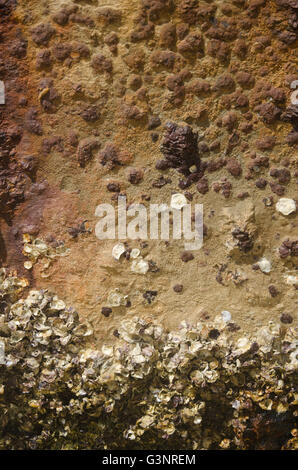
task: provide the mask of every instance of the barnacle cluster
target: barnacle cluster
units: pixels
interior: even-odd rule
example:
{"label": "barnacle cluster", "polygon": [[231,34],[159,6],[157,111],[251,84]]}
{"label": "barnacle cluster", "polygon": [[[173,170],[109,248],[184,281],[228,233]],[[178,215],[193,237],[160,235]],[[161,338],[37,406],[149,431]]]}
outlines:
{"label": "barnacle cluster", "polygon": [[135,317],[123,321],[115,334],[117,343],[97,349],[91,345],[92,330],[89,325],[81,323],[77,313],[56,296],[44,291],[31,290],[26,298],[20,298],[20,289],[25,286],[23,280],[8,276],[2,269],[0,282],[1,304],[0,323],[1,349],[6,352],[0,366],[0,449],[101,449],[105,448],[140,449],[253,449],[294,449],[297,445],[297,430],[294,425],[297,414],[297,368],[298,340],[292,327],[271,324],[259,331],[255,338],[242,337],[234,342],[228,332],[230,324],[220,315],[212,324],[191,325],[184,321],[177,332],[169,332],[151,322]]}
{"label": "barnacle cluster", "polygon": [[31,269],[36,262],[40,259],[42,260],[44,270],[48,268],[56,257],[65,256],[70,252],[69,248],[65,247],[64,243],[60,242],[56,243],[56,246],[49,246],[46,242],[39,238],[35,238],[28,234],[23,234],[23,241],[24,245],[23,254],[30,259],[23,264],[26,269]]}
{"label": "barnacle cluster", "polygon": [[182,172],[187,173],[190,167],[194,165],[198,168],[199,166],[199,159],[197,143],[198,136],[193,131],[190,126],[179,126],[173,122],[168,122],[166,128],[166,132],[161,146],[161,150],[165,157],[166,162],[170,167],[177,168]]}

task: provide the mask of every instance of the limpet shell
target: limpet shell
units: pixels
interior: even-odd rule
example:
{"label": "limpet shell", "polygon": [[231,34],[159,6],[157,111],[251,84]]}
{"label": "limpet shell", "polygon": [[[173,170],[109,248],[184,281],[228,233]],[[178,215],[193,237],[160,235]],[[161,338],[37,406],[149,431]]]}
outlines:
{"label": "limpet shell", "polygon": [[276,204],[276,210],[286,216],[296,211],[296,203],[293,199],[287,198],[280,198],[278,202]]}
{"label": "limpet shell", "polygon": [[112,255],[114,259],[119,260],[122,255],[126,250],[126,249],[123,243],[119,243],[115,245],[112,250]]}

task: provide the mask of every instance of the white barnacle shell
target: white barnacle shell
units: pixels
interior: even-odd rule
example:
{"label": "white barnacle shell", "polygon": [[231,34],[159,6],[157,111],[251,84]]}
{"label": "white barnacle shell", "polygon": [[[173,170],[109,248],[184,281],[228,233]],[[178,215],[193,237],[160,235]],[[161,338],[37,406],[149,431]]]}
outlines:
{"label": "white barnacle shell", "polygon": [[259,405],[262,409],[267,410],[271,410],[273,405],[273,401],[270,399],[266,399],[266,400],[259,402]]}
{"label": "white barnacle shell", "polygon": [[24,261],[24,268],[28,270],[32,269],[33,265],[34,264],[30,261],[26,261],[25,263]]}
{"label": "white barnacle shell", "polygon": [[124,437],[127,439],[131,440],[135,440],[136,438],[136,436],[134,432],[132,431],[134,430],[129,429],[124,433]]}
{"label": "white barnacle shell", "polygon": [[48,248],[45,242],[44,242],[40,239],[35,239],[33,242],[34,247],[38,250],[38,252],[42,254],[47,252]]}
{"label": "white barnacle shell", "polygon": [[119,260],[121,256],[126,250],[126,249],[123,243],[119,243],[115,245],[112,250],[112,255],[114,259]]}
{"label": "white barnacle shell", "polygon": [[173,194],[171,198],[171,207],[172,209],[181,210],[186,204],[187,206],[187,201],[186,197],[182,194],[178,193],[174,194]]}
{"label": "white barnacle shell", "polygon": [[153,416],[145,415],[143,417],[138,420],[138,422],[139,426],[145,429],[149,427],[150,427],[151,423],[152,425],[154,421],[154,417]]}
{"label": "white barnacle shell", "polygon": [[239,400],[234,400],[231,404],[234,409],[239,410],[241,405],[241,404]]}
{"label": "white barnacle shell", "polygon": [[63,301],[59,299],[54,297],[54,298],[50,306],[52,310],[58,310],[56,311],[64,310],[66,306],[64,302]]}
{"label": "white barnacle shell", "polygon": [[276,204],[276,210],[286,216],[296,211],[296,204],[294,200],[289,198],[280,198],[278,202]]}
{"label": "white barnacle shell", "polygon": [[29,368],[33,369],[37,369],[39,366],[39,362],[35,359],[31,357],[32,358],[27,358],[26,360],[26,364]]}
{"label": "white barnacle shell", "polygon": [[111,292],[108,297],[108,302],[109,306],[114,307],[119,307],[121,304],[121,295],[117,292]]}
{"label": "white barnacle shell", "polygon": [[29,307],[37,304],[43,299],[43,295],[39,291],[35,290],[31,290],[26,300],[25,299],[25,304]]}
{"label": "white barnacle shell", "polygon": [[125,296],[118,290],[120,289],[115,289],[115,290],[110,292],[108,296],[107,300],[109,307],[118,307],[122,305],[125,305],[127,296]]}
{"label": "white barnacle shell", "polygon": [[204,381],[204,376],[201,370],[195,370],[191,372],[190,376],[192,381],[197,385],[202,384]]}
{"label": "white barnacle shell", "polygon": [[112,357],[113,355],[114,350],[112,346],[109,346],[103,345],[101,350],[104,355],[105,356]]}
{"label": "white barnacle shell", "polygon": [[260,269],[263,273],[269,273],[271,270],[271,262],[267,259],[264,256],[262,259],[257,262],[259,263],[257,263]]}
{"label": "white barnacle shell", "polygon": [[130,254],[130,258],[134,259],[138,258],[138,257],[140,254],[140,250],[136,248],[135,248],[131,250]]}
{"label": "white barnacle shell", "polygon": [[149,265],[147,261],[142,258],[134,260],[133,261],[131,265],[131,271],[138,274],[142,274],[144,275],[148,272],[149,268]]}
{"label": "white barnacle shell", "polygon": [[102,363],[102,354],[97,350],[89,348],[87,348],[80,353],[79,360],[80,363],[84,363],[91,359],[99,364]]}
{"label": "white barnacle shell", "polygon": [[89,336],[93,334],[93,330],[89,323],[84,323],[86,324],[78,324],[73,330],[73,334],[76,336],[85,336],[83,337]]}
{"label": "white barnacle shell", "polygon": [[202,420],[202,417],[199,415],[197,415],[194,419],[194,424],[201,424]]}
{"label": "white barnacle shell", "polygon": [[298,276],[292,275],[285,275],[285,280],[288,285],[293,285],[298,284]]}
{"label": "white barnacle shell", "polygon": [[42,381],[44,381],[50,383],[54,382],[57,376],[56,372],[55,370],[51,370],[44,368],[41,372],[41,377]]}
{"label": "white barnacle shell", "polygon": [[59,339],[59,340],[62,346],[64,346],[68,344],[72,338],[71,334],[68,335],[60,338]]}
{"label": "white barnacle shell", "polygon": [[248,338],[244,337],[241,337],[237,342],[237,346],[238,350],[235,352],[242,354],[246,352],[250,349],[251,345],[251,344]]}
{"label": "white barnacle shell", "polygon": [[10,339],[10,343],[13,344],[17,343],[23,340],[25,336],[25,331],[22,331],[18,330],[13,332]]}
{"label": "white barnacle shell", "polygon": [[232,317],[230,312],[226,310],[223,310],[221,313],[221,314],[223,321],[228,323],[229,322],[230,322]]}
{"label": "white barnacle shell", "polygon": [[216,382],[219,376],[218,372],[214,370],[204,370],[203,372],[204,378],[208,381],[206,382],[212,383]]}
{"label": "white barnacle shell", "polygon": [[203,346],[201,342],[199,341],[195,341],[191,343],[189,350],[191,354],[196,354]]}

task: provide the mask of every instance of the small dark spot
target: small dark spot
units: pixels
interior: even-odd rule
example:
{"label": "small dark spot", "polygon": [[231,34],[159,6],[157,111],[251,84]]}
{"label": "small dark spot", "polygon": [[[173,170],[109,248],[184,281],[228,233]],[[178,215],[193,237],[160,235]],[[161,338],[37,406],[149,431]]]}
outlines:
{"label": "small dark spot", "polygon": [[108,307],[102,307],[101,311],[102,315],[106,316],[104,317],[109,317],[112,312],[112,309]]}
{"label": "small dark spot", "polygon": [[85,226],[87,220],[85,220],[74,227],[70,227],[68,230],[68,232],[72,238],[77,238],[79,234],[86,233],[91,233],[91,229],[87,229]]}
{"label": "small dark spot", "polygon": [[97,121],[100,117],[100,112],[97,106],[90,106],[81,112],[81,115],[83,119],[87,122],[93,122]]}
{"label": "small dark spot", "polygon": [[264,189],[267,185],[267,180],[265,178],[261,178],[257,180],[255,184],[256,184],[256,186],[260,189]]}
{"label": "small dark spot", "polygon": [[208,311],[203,311],[201,314],[201,316],[202,320],[206,321],[210,319],[210,315],[209,315]]}
{"label": "small dark spot", "polygon": [[153,291],[149,290],[147,291],[143,294],[143,298],[149,303],[147,304],[151,304],[154,301],[156,296],[157,296],[158,292],[157,291]]}
{"label": "small dark spot", "polygon": [[232,231],[233,238],[238,241],[237,242],[237,246],[239,247],[239,250],[245,253],[249,252],[253,247],[253,240],[250,234],[249,233],[238,228],[237,228]]}
{"label": "small dark spot", "polygon": [[143,178],[143,171],[140,169],[135,168],[131,168],[129,172],[128,179],[128,181],[132,184],[137,184],[141,182]]}
{"label": "small dark spot", "polygon": [[241,329],[240,326],[232,322],[231,322],[227,324],[227,327],[228,331],[233,332],[235,332]]}
{"label": "small dark spot", "polygon": [[152,187],[156,188],[160,188],[166,185],[167,184],[169,184],[173,181],[169,178],[164,178],[162,175],[160,178],[154,181],[153,180]]}
{"label": "small dark spot", "polygon": [[249,193],[247,192],[242,192],[238,194],[237,197],[238,198],[242,200],[247,198],[248,196],[249,198]]}
{"label": "small dark spot", "polygon": [[181,255],[181,259],[183,262],[187,262],[193,260],[194,258],[193,254],[192,253],[188,251],[184,251]]}
{"label": "small dark spot", "polygon": [[209,190],[209,189],[208,179],[205,177],[202,178],[201,178],[197,184],[197,188],[198,192],[202,194],[206,194]]}
{"label": "small dark spot", "polygon": [[107,190],[110,192],[120,192],[120,187],[119,183],[108,183],[107,186]]}
{"label": "small dark spot", "polygon": [[209,335],[208,335],[210,339],[212,339],[216,340],[220,335],[220,334],[219,330],[215,329],[211,329],[213,330],[210,330]]}
{"label": "small dark spot", "polygon": [[279,292],[278,291],[274,285],[270,285],[268,288],[269,292],[272,297],[276,297],[277,296]]}
{"label": "small dark spot", "polygon": [[175,286],[174,284],[173,290],[177,293],[181,293],[183,290],[183,285],[181,284],[176,284]]}
{"label": "small dark spot", "polygon": [[293,322],[293,318],[290,314],[284,313],[283,313],[280,318],[280,321],[285,324],[291,324]]}
{"label": "small dark spot", "polygon": [[148,260],[149,267],[149,271],[152,272],[158,272],[159,270],[158,266],[157,266],[156,262],[155,262],[152,260]]}
{"label": "small dark spot", "polygon": [[99,73],[111,73],[113,69],[113,63],[110,59],[99,53],[99,54],[94,55],[92,58],[91,65],[96,72]]}
{"label": "small dark spot", "polygon": [[167,170],[170,166],[168,161],[166,160],[158,160],[156,163],[155,168],[158,170]]}
{"label": "small dark spot", "polygon": [[250,353],[254,353],[258,351],[259,350],[259,346],[257,342],[253,342],[250,348]]}
{"label": "small dark spot", "polygon": [[150,116],[148,122],[148,127],[147,125],[148,130],[152,130],[160,126],[161,125],[161,121],[159,117],[157,116]]}

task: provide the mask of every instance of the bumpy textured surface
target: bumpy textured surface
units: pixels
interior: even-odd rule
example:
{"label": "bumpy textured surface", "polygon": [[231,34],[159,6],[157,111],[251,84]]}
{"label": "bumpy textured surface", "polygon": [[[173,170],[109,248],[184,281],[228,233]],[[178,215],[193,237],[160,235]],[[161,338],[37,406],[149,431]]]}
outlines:
{"label": "bumpy textured surface", "polygon": [[[256,331],[272,322],[291,327],[292,343],[297,322],[297,210],[282,214],[278,209],[282,198],[291,199],[290,207],[298,207],[296,199],[298,128],[298,106],[290,101],[297,75],[297,41],[298,3],[294,0],[244,0],[218,1],[176,0],[44,1],[0,0],[0,80],[5,84],[5,104],[0,104],[0,259],[9,274],[25,279],[21,296],[26,299],[26,287],[54,292],[92,325],[93,334],[83,340],[97,352],[104,344],[115,344],[122,322],[138,317],[145,327],[153,322],[175,332],[182,320],[210,330],[223,310],[231,314],[227,327],[231,338],[231,351],[222,350],[222,357],[228,357],[240,338],[257,336]],[[239,400],[239,384],[223,406],[226,422],[221,436],[216,435],[217,416],[210,416],[206,402],[216,400],[193,392],[184,418],[185,398],[177,383],[195,368],[185,365],[173,388],[174,409],[168,404],[156,409],[154,390],[148,399],[152,412],[140,405],[127,429],[119,429],[119,440],[102,432],[99,442],[90,434],[90,443],[79,437],[65,437],[66,447],[130,446],[131,438],[141,446],[196,447],[279,448],[287,445],[293,425],[292,371],[286,373],[283,411],[276,399],[266,395],[271,379],[263,379],[254,386],[263,390],[262,399],[274,402],[260,407],[252,400],[247,406],[248,422],[233,415],[232,400]],[[95,236],[95,207],[102,202],[116,205],[118,195],[126,195],[128,203],[169,203],[174,192],[184,194],[189,202],[204,204],[204,248],[194,253],[185,252],[183,241],[126,241],[124,253],[118,261],[111,254],[116,241],[99,241]],[[22,448],[29,437],[29,447],[58,447],[64,446],[57,412],[69,416],[72,398],[78,410],[90,404],[93,379],[88,384],[90,395],[75,398],[81,389],[74,379],[74,390],[58,392],[60,386],[54,377],[51,387],[57,387],[53,405],[32,386],[29,400],[46,403],[34,411],[25,395],[20,394],[8,367],[19,367],[18,363],[0,370],[5,399],[1,404],[17,419],[19,408],[39,415],[35,422],[44,423],[44,429],[22,429],[18,438],[7,421],[0,446]],[[114,426],[127,404],[138,389],[136,402],[142,403],[150,374],[149,369],[143,377],[127,380],[119,407],[104,402],[105,390],[97,387],[90,413],[82,413],[82,428],[91,416],[108,412]],[[252,349],[248,361],[258,361],[257,371],[275,363],[275,342],[271,359]],[[156,361],[164,364],[168,338],[162,335],[163,346],[148,347]],[[3,301],[3,324],[14,320],[17,308]],[[62,342],[63,349],[54,354],[51,370],[64,361],[68,346]],[[156,371],[156,389],[160,380],[173,380],[165,365]],[[217,356],[218,381],[230,384],[225,368]],[[28,339],[21,337],[9,346],[13,355],[28,344]],[[201,436],[200,417],[210,424],[210,435]],[[20,327],[11,325],[0,330],[1,340]],[[240,364],[235,363],[235,375],[250,384]],[[292,346],[284,346],[283,360],[291,362]],[[131,269],[145,260],[145,275]],[[43,381],[38,365],[29,373]],[[199,357],[195,367],[202,372],[206,368]],[[141,250],[138,259],[131,257],[132,249]],[[268,430],[273,427],[277,433],[270,441]],[[70,360],[79,363],[78,350]],[[209,381],[205,393],[214,393]],[[18,404],[10,394],[18,393]],[[275,376],[275,386],[283,388]]]}
{"label": "bumpy textured surface", "polygon": [[231,326],[218,316],[212,323],[192,325],[183,321],[178,332],[168,332],[156,324],[135,317],[130,320],[123,320],[115,335],[118,339],[114,346],[103,345],[100,350],[87,347],[86,340],[92,333],[90,326],[79,322],[78,314],[57,297],[42,291],[31,291],[26,299],[15,300],[27,283],[21,279],[9,277],[1,270],[0,287],[3,313],[0,317],[1,349],[5,343],[6,360],[1,366],[0,402],[1,418],[0,448],[21,449],[201,449],[291,449],[297,448],[297,430],[294,426],[297,407],[297,341],[294,330],[288,326],[284,317],[282,327],[271,323],[257,332],[254,339],[243,337],[236,342],[231,341]]}

